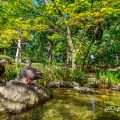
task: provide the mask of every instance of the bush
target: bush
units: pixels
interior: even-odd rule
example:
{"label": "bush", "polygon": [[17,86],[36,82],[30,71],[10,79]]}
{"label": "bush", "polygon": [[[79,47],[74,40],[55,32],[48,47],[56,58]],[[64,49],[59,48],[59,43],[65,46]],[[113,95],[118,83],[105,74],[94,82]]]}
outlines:
{"label": "bush", "polygon": [[120,83],[120,72],[118,71],[109,71],[105,70],[107,71],[100,71],[96,73],[97,80],[98,78],[102,84],[108,84],[110,87],[113,83],[114,84]]}
{"label": "bush", "polygon": [[[77,82],[82,85],[83,84],[87,81],[84,80],[85,74],[85,73],[81,71],[79,70],[81,69],[76,69],[72,70],[71,68],[63,67],[51,66],[51,67],[40,65],[42,64],[37,63],[33,63],[32,66],[44,74],[44,80],[39,79],[38,78],[37,83],[44,84],[44,82],[49,82],[55,80],[73,81]],[[24,64],[23,63],[19,65],[17,64],[15,64],[11,66],[12,65],[6,65],[6,70],[4,75],[4,79],[8,81],[9,80],[13,79],[19,74],[20,74],[22,67],[23,69]]]}
{"label": "bush", "polygon": [[20,65],[16,64],[10,65],[11,64],[6,64],[5,67],[5,73],[3,75],[3,79],[6,81],[8,81],[16,78],[18,74],[20,74],[21,69],[19,68],[21,68]]}
{"label": "bush", "polygon": [[3,59],[8,59],[12,62],[15,60],[11,57],[4,55],[0,55],[0,60]]}

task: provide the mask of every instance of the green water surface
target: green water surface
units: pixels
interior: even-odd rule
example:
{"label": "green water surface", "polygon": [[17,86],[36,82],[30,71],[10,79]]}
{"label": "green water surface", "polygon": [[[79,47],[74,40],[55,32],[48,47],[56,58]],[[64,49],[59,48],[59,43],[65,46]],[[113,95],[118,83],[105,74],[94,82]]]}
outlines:
{"label": "green water surface", "polygon": [[98,94],[82,94],[75,91],[71,89],[53,89],[54,96],[51,100],[47,102],[43,105],[38,105],[38,107],[32,109],[27,112],[19,114],[13,115],[8,115],[4,114],[0,115],[0,120],[120,120],[120,92],[109,90],[97,90]]}

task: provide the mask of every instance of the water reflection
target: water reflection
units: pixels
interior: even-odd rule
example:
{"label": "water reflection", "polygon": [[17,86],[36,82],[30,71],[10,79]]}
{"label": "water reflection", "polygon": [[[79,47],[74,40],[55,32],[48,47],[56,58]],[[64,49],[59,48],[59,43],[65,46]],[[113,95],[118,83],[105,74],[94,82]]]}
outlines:
{"label": "water reflection", "polygon": [[50,101],[49,101],[42,106],[38,106],[38,108],[33,109],[25,113],[18,114],[14,115],[4,115],[0,116],[0,120],[119,120],[120,118],[120,112],[105,112],[105,108],[109,106],[119,106],[120,108],[120,97],[119,92],[115,92],[110,90],[98,90],[98,92],[99,94],[88,95],[90,94],[83,94],[77,93],[77,92],[70,89],[62,89],[58,88],[60,89],[54,89],[54,99]]}
{"label": "water reflection", "polygon": [[91,101],[92,105],[92,111],[95,112],[95,95],[96,94],[92,95],[92,103]]}

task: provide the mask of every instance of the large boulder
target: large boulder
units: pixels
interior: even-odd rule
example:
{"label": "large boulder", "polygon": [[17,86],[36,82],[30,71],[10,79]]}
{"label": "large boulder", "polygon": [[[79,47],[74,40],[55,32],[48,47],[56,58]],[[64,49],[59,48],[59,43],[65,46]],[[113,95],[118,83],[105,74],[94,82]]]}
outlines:
{"label": "large boulder", "polygon": [[48,89],[43,87],[43,86],[35,84],[32,84],[28,85],[18,81],[14,80],[11,81],[6,84],[6,86],[1,86],[0,89],[0,112],[14,113],[18,113],[28,110],[30,108],[31,108],[40,103],[42,103],[50,99],[52,94],[51,95],[51,91]]}

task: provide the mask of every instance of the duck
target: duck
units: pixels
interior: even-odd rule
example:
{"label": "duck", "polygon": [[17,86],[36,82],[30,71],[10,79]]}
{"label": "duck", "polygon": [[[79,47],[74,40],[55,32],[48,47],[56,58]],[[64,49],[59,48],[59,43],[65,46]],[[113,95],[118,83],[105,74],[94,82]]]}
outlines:
{"label": "duck", "polygon": [[31,66],[32,63],[31,62],[28,58],[26,61],[26,65],[22,70],[20,75],[19,76],[19,80],[22,80],[23,83],[28,84],[32,84],[34,80],[39,79],[43,79],[44,77],[43,78],[43,73],[40,72],[36,69]]}
{"label": "duck", "polygon": [[10,60],[8,59],[1,59],[0,62],[0,83],[5,83],[5,82],[2,78],[2,76],[5,71],[5,65],[6,63],[11,64],[12,64]]}

